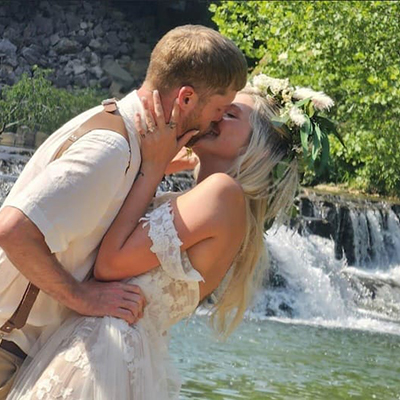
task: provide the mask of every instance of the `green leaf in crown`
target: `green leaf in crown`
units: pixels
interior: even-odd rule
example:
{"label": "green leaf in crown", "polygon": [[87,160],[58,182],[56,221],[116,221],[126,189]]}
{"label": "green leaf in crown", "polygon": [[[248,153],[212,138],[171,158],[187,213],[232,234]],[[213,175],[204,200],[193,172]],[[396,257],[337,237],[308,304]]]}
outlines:
{"label": "green leaf in crown", "polygon": [[329,161],[329,144],[328,135],[332,134],[337,137],[344,147],[343,141],[336,129],[335,123],[320,113],[329,111],[334,104],[333,100],[322,92],[317,92],[309,88],[291,87],[288,79],[278,79],[270,77],[264,74],[260,74],[253,77],[249,86],[258,90],[260,94],[266,97],[272,97],[280,107],[280,115],[270,119],[273,125],[280,128],[288,129],[291,134],[292,140],[292,148],[286,160],[282,161],[277,167],[275,174],[276,177],[281,177],[284,169],[280,164],[284,165],[294,157],[302,157],[301,164],[309,166],[318,175],[322,174],[327,166]]}

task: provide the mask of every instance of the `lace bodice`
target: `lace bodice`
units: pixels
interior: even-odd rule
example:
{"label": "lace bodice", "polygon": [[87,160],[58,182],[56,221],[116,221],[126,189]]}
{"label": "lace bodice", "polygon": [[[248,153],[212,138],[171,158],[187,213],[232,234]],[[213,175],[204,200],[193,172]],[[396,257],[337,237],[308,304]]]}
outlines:
{"label": "lace bodice", "polygon": [[204,280],[201,276],[192,266],[186,252],[181,253],[180,248],[182,243],[179,238],[173,222],[173,213],[169,199],[142,218],[145,227],[149,225],[149,236],[153,243],[151,251],[155,253],[160,262],[160,266],[140,276],[128,280],[129,283],[134,283],[140,286],[145,295],[147,302],[142,323],[150,322],[155,325],[156,329],[161,332],[166,330],[172,325],[193,313],[199,302],[199,287],[198,282]]}

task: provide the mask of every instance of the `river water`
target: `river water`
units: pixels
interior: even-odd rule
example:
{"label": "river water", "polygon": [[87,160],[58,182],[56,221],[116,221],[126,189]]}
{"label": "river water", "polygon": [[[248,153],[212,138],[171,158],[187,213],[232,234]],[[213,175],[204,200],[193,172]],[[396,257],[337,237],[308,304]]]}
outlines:
{"label": "river water", "polygon": [[[224,343],[218,343],[207,325],[206,311],[202,310],[190,320],[175,327],[172,337],[172,351],[174,359],[184,379],[182,399],[391,399],[400,399],[400,291],[394,290],[377,294],[374,300],[359,295],[359,288],[354,288],[354,282],[342,271],[348,269],[343,261],[334,260],[333,242],[313,235],[304,237],[281,227],[275,234],[268,235],[267,243],[270,251],[279,262],[280,271],[288,282],[284,288],[265,288],[259,295],[255,305],[237,331]],[[400,265],[384,272],[372,271],[362,271],[369,276],[378,275],[380,281],[390,276],[400,282]],[[291,315],[287,317],[287,307],[283,308],[282,315],[266,316],[265,309],[278,311],[281,304],[289,305]]]}
{"label": "river water", "polygon": [[[207,310],[201,307],[192,318],[173,327],[171,335],[171,355],[183,379],[182,399],[230,400],[245,399],[400,399],[400,227],[399,216],[390,210],[384,214],[381,209],[368,208],[364,210],[352,209],[350,213],[354,235],[354,263],[349,266],[346,259],[336,260],[333,240],[310,234],[305,229],[300,236],[297,230],[273,227],[266,235],[266,245],[271,255],[274,277],[257,296],[243,323],[224,343],[217,341],[207,323]],[[0,204],[32,153],[20,149],[0,147]]]}

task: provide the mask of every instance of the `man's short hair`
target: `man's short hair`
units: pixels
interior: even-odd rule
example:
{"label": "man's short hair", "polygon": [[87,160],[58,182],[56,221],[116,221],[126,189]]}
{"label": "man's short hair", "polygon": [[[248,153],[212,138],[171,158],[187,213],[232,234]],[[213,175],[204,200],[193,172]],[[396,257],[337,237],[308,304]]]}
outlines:
{"label": "man's short hair", "polygon": [[247,63],[243,54],[233,42],[213,29],[198,25],[185,25],[173,29],[164,35],[153,49],[146,77],[146,81],[153,87],[164,93],[174,88],[187,85],[191,86],[201,95],[205,93],[212,94],[224,94],[229,89],[239,91],[245,86],[247,79]]}

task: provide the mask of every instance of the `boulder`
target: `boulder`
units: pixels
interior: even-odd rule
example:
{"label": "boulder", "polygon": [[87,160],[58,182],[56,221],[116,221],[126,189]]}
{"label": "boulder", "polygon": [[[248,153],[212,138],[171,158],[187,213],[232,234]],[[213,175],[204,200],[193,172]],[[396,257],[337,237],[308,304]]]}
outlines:
{"label": "boulder", "polygon": [[134,83],[134,78],[124,69],[116,62],[110,60],[106,60],[103,64],[103,69],[108,75],[112,80],[112,81],[117,83],[121,86],[121,90],[127,90],[131,89]]}
{"label": "boulder", "polygon": [[94,76],[98,79],[100,79],[103,75],[104,73],[102,69],[99,65],[96,65],[89,70],[93,76]]}
{"label": "boulder", "polygon": [[37,28],[37,32],[40,34],[44,34],[44,35],[48,36],[52,35],[54,31],[53,20],[50,18],[46,18],[40,15],[37,15],[34,19],[34,24],[35,24]]}
{"label": "boulder", "polygon": [[102,45],[99,40],[95,39],[92,39],[89,43],[89,47],[92,49],[96,50],[101,48],[102,46]]}
{"label": "boulder", "polygon": [[75,41],[71,40],[67,38],[63,38],[56,44],[55,49],[55,51],[60,55],[75,53],[79,51],[81,47],[79,43]]}
{"label": "boulder", "polygon": [[60,41],[60,37],[58,33],[56,33],[50,36],[50,43],[53,47],[54,46]]}
{"label": "boulder", "polygon": [[21,50],[21,54],[30,65],[38,64],[41,57],[41,55],[33,46],[35,45],[33,45],[29,47],[25,47]]}
{"label": "boulder", "polygon": [[0,42],[0,54],[4,54],[7,56],[15,56],[17,48],[10,40],[6,39],[1,39]]}
{"label": "boulder", "polygon": [[68,12],[66,15],[66,22],[69,30],[72,31],[78,30],[80,26],[80,17],[77,15],[71,12]]}

